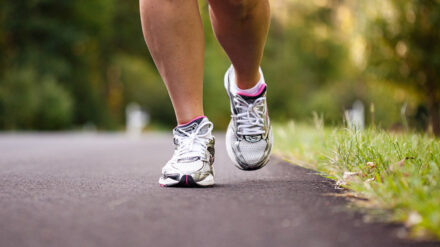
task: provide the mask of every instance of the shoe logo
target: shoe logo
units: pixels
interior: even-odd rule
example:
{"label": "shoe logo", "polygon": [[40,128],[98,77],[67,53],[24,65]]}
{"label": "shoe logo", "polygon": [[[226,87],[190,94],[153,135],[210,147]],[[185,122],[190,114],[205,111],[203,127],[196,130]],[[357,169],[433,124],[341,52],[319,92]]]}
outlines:
{"label": "shoe logo", "polygon": [[262,135],[254,135],[252,136],[244,136],[244,139],[249,142],[254,143],[260,141],[262,137],[260,136]]}
{"label": "shoe logo", "polygon": [[178,159],[178,162],[194,162],[200,160],[200,157],[196,157],[198,156],[194,157],[189,157]]}

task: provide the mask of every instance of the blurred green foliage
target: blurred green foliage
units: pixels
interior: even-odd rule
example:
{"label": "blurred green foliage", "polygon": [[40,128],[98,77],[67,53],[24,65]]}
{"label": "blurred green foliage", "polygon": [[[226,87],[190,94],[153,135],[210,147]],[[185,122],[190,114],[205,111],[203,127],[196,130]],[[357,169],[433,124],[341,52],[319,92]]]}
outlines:
{"label": "blurred green foliage", "polygon": [[[412,126],[427,130],[428,112],[435,118],[439,103],[439,33],[440,3],[436,1],[377,0],[365,2],[350,0],[272,0],[272,22],[262,66],[269,86],[268,92],[271,116],[274,120],[309,119],[314,111],[323,115],[327,124],[343,123],[343,113],[357,99],[363,101],[368,112],[369,105],[374,105],[374,114],[366,114],[367,122],[372,123],[374,117],[375,124],[388,128],[402,123],[401,106],[407,106],[403,116]],[[137,1],[107,0],[79,1],[51,0],[0,1],[0,129],[58,129],[75,128],[92,124],[101,129],[117,129],[123,127],[126,104],[136,102],[149,112],[153,123],[170,127],[175,125],[174,114],[164,86],[150,57],[142,35]],[[206,39],[204,86],[206,113],[218,128],[225,128],[229,120],[229,107],[222,80],[229,63],[223,51],[216,41],[210,26],[206,2],[201,0],[200,4]],[[433,90],[426,90],[426,81]]]}
{"label": "blurred green foliage", "polygon": [[70,125],[72,117],[73,104],[71,95],[52,78],[48,76],[43,77],[39,77],[35,70],[27,69],[8,71],[7,75],[2,82],[0,89],[0,120],[6,129],[31,129],[35,128],[45,130],[60,129]]}
{"label": "blurred green foliage", "polygon": [[368,45],[369,58],[369,67],[370,71],[384,79],[397,84],[409,90],[416,92],[423,101],[429,111],[431,120],[431,127],[436,135],[440,135],[440,21],[440,1],[424,0],[393,0],[389,1],[374,1],[378,8],[376,13],[372,13],[369,24],[367,28],[368,35],[366,37]]}

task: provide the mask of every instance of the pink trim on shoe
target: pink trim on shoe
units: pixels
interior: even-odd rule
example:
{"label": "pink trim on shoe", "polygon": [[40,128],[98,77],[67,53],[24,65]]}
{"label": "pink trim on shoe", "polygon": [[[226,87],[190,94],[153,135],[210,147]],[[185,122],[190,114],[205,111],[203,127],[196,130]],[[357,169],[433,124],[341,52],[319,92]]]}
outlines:
{"label": "pink trim on shoe", "polygon": [[239,92],[236,93],[239,95],[249,97],[253,97],[257,96],[262,93],[264,89],[266,86],[266,85],[264,82],[260,87],[257,93],[253,94],[249,94],[245,93],[239,91]]}
{"label": "pink trim on shoe", "polygon": [[183,126],[196,120],[206,117],[207,116],[198,116],[196,117],[191,120],[185,123],[179,124],[178,123],[178,127]]}

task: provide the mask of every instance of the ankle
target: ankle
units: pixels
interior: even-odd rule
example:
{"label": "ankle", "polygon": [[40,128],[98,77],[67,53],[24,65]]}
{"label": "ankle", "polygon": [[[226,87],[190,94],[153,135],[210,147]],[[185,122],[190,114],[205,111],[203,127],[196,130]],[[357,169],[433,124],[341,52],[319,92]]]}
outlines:
{"label": "ankle", "polygon": [[180,118],[179,117],[177,121],[178,123],[178,127],[183,126],[199,119],[207,117],[202,114],[203,115],[199,115],[194,117]]}
{"label": "ankle", "polygon": [[244,90],[252,88],[258,84],[261,80],[261,76],[259,72],[257,70],[257,72],[251,75],[247,75],[243,76],[238,74],[235,72],[235,82],[238,88],[239,89]]}
{"label": "ankle", "polygon": [[232,83],[231,82],[232,85],[230,89],[233,94],[237,94],[252,95],[257,94],[257,93],[265,84],[264,76],[260,67],[258,71],[257,70],[257,75],[253,77],[257,79],[243,81],[245,80],[239,80],[238,75],[233,67],[232,66],[229,75],[229,79]]}

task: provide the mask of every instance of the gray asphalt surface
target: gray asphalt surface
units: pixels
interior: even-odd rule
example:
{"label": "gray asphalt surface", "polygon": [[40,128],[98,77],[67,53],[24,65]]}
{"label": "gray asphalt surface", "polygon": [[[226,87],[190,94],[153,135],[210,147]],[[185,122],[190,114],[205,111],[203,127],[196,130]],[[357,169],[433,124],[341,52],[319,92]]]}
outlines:
{"label": "gray asphalt surface", "polygon": [[401,227],[396,225],[363,222],[361,214],[346,210],[346,199],[327,195],[331,193],[337,193],[332,182],[317,175],[313,172],[275,159],[266,167],[258,171],[246,172],[236,169],[227,158],[222,134],[217,133],[216,158],[216,187],[201,189],[175,188],[160,188],[157,182],[161,167],[167,161],[172,151],[171,136],[159,134],[148,134],[139,139],[131,139],[121,134],[0,134],[0,246],[180,246],[317,246],[321,247],[362,246],[440,246],[434,243],[417,243],[397,238],[397,233]]}

